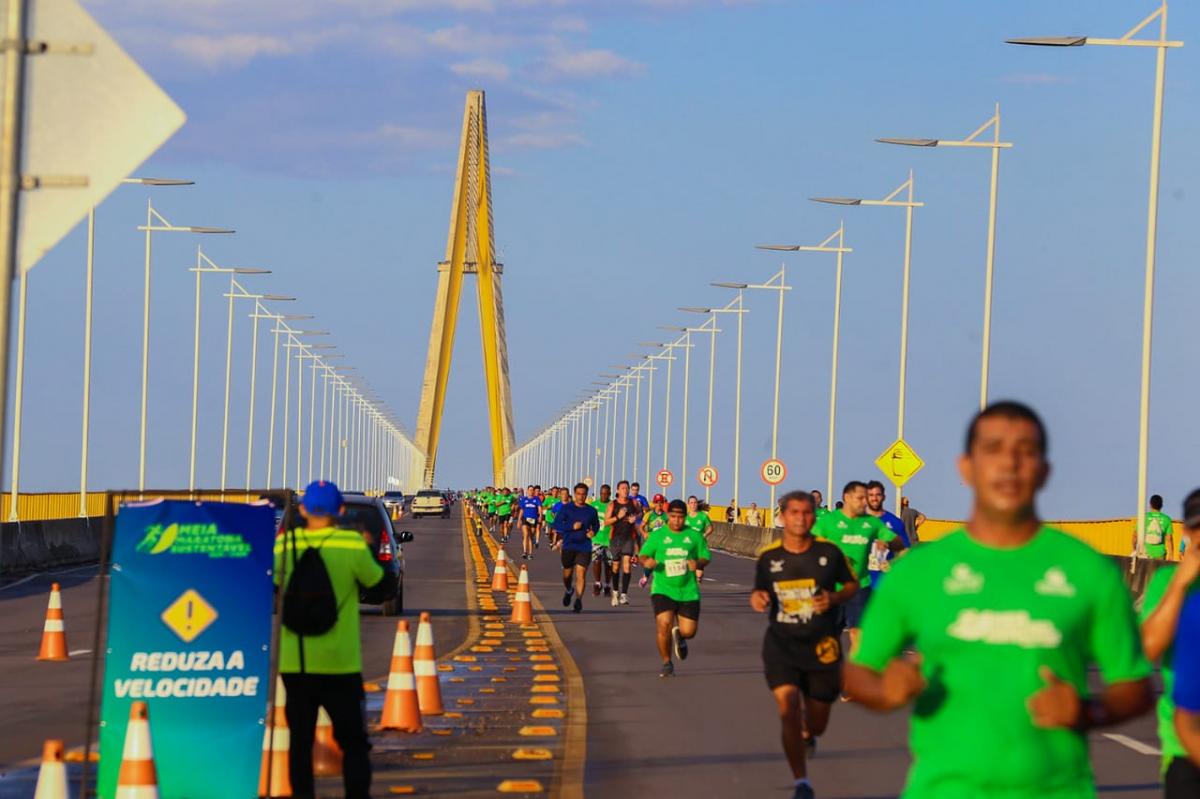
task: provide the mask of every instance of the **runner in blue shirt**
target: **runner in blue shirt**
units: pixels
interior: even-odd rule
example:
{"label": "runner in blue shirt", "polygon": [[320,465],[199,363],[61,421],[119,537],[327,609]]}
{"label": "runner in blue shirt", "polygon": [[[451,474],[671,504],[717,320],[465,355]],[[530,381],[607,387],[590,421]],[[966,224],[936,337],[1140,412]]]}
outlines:
{"label": "runner in blue shirt", "polygon": [[[1180,613],[1174,645],[1173,663],[1175,676],[1173,696],[1175,707],[1175,725],[1177,734],[1193,765],[1200,767],[1200,593],[1192,593],[1185,601]],[[1194,791],[1200,786],[1200,768],[1189,773],[1186,782],[1180,782],[1179,787]],[[1195,797],[1195,793],[1186,794],[1181,791],[1178,796],[1190,795]],[[1168,788],[1172,787],[1168,779]]]}
{"label": "runner in blue shirt", "polygon": [[561,536],[561,558],[565,591],[563,598],[563,607],[571,605],[574,594],[573,612],[581,613],[583,592],[586,581],[586,573],[591,561],[593,547],[592,538],[600,528],[600,520],[596,510],[587,502],[588,486],[581,482],[574,487],[574,499],[572,503],[555,507],[554,528]]}
{"label": "runner in blue shirt", "polygon": [[646,497],[640,494],[640,484],[635,482],[630,485],[629,499],[641,505],[644,510],[649,510],[650,506],[650,503]]}
{"label": "runner in blue shirt", "polygon": [[[902,550],[910,547],[911,543],[906,532],[903,520],[885,509],[886,491],[881,481],[873,480],[867,483],[867,513],[877,518],[896,535],[902,546]],[[898,553],[889,549],[885,543],[878,542],[869,555],[868,566],[871,587],[877,587],[883,575],[889,570],[891,561]]]}
{"label": "runner in blue shirt", "polygon": [[518,511],[522,532],[522,559],[532,559],[536,535],[542,512],[542,501],[536,494],[536,487],[531,485],[527,487],[524,495],[518,501]]}

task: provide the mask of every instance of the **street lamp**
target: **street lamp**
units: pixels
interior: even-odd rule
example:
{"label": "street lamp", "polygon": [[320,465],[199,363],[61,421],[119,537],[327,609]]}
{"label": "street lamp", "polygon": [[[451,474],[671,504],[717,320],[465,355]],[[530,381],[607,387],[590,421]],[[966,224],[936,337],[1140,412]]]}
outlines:
{"label": "street lamp", "polygon": [[[892,138],[880,138],[875,141],[890,144],[923,147],[951,147],[988,149],[991,153],[988,224],[986,248],[984,311],[982,330],[982,356],[980,390],[980,410],[985,409],[987,402],[990,353],[990,336],[997,205],[999,159],[1000,150],[1012,148],[1012,143],[1000,141],[1000,106],[997,102],[994,115],[963,140]],[[977,138],[991,127],[992,133],[991,141]]]}
{"label": "street lamp", "polygon": [[[907,357],[908,321],[913,212],[916,207],[922,207],[925,203],[914,201],[914,177],[910,169],[908,179],[888,195],[881,200],[830,197],[810,198],[816,202],[847,206],[879,206],[904,208],[906,213],[902,290],[902,308],[901,317],[897,439],[904,439]],[[894,485],[895,492],[896,512],[899,516],[901,499],[900,486]],[[906,199],[895,199],[902,193],[906,193]]]}
{"label": "street lamp", "polygon": [[[260,318],[276,319],[276,315],[267,315],[267,309],[262,305],[262,301],[268,298],[272,301],[293,301],[297,298],[275,295],[247,295],[251,298],[255,299],[254,310],[250,315],[252,322],[250,380],[247,444],[246,479],[246,492],[250,491],[252,483],[252,458],[253,454],[257,359],[259,323]],[[281,318],[293,319],[300,317],[290,316],[282,316]],[[277,367],[277,348],[276,351],[276,362],[273,366]],[[273,382],[275,376],[273,372]]]}
{"label": "street lamp", "polygon": [[818,245],[814,246],[788,245],[758,245],[759,249],[790,252],[836,252],[835,298],[833,321],[831,380],[830,391],[827,466],[827,497],[833,497],[836,408],[839,362],[840,314],[844,254],[853,251],[844,246],[844,225],[839,225],[838,229]]}
{"label": "street lamp", "polygon": [[707,323],[697,328],[682,326],[658,326],[663,330],[683,333],[685,353],[682,433],[682,444],[680,476],[680,490],[685,498],[687,494],[687,459],[689,416],[690,375],[690,351],[693,346],[691,339],[692,333],[708,332],[706,328]]}
{"label": "street lamp", "polygon": [[[1167,40],[1167,1],[1163,0],[1159,8],[1118,39],[1083,36],[1009,39],[1008,43],[1014,44],[1063,47],[1090,45],[1138,47],[1156,47],[1156,71],[1153,108],[1145,258],[1139,427],[1137,531],[1139,552],[1144,552],[1146,495],[1147,491],[1148,435],[1153,299],[1162,124],[1166,49],[1182,47],[1184,42]],[[1159,22],[1159,39],[1138,39],[1132,38],[1157,18]]]}
{"label": "street lamp", "polygon": [[[704,324],[711,324],[710,351],[710,374],[708,394],[707,426],[706,441],[706,466],[712,466],[712,442],[713,400],[715,377],[715,361],[716,333],[721,332],[717,328],[717,313],[741,313],[736,309],[725,308],[717,309],[691,306],[678,308],[685,312],[706,314],[710,315],[710,320]],[[705,486],[705,503],[710,501],[711,486]],[[740,384],[737,389],[740,396]]]}
{"label": "street lamp", "polygon": [[[280,334],[291,330],[284,321],[309,320],[315,317],[308,315],[294,315],[272,314],[260,305],[256,309],[253,319],[271,319],[276,323],[272,332],[274,337],[271,399],[269,425],[265,488],[271,488],[271,476],[273,472],[274,441],[277,404],[278,382],[277,378]],[[253,438],[254,409],[252,404],[250,411],[248,429],[248,437]]]}
{"label": "street lamp", "polygon": [[139,492],[144,492],[145,484],[149,345],[150,320],[152,233],[157,232],[183,232],[199,234],[233,234],[234,229],[196,226],[174,226],[152,207],[152,202],[148,200],[146,225],[136,228],[145,232],[144,286],[144,316],[143,321],[139,448]]}

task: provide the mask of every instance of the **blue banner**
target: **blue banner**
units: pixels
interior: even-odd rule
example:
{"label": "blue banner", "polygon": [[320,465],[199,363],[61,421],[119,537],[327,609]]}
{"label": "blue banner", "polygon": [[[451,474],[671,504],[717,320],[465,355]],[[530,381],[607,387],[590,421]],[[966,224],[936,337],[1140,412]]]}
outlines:
{"label": "blue banner", "polygon": [[266,706],[269,694],[269,658],[273,595],[274,512],[270,506],[164,500],[122,506],[117,517],[112,552],[109,614],[101,722],[98,797],[115,798],[131,702],[146,700],[161,799],[244,799],[257,796]]}

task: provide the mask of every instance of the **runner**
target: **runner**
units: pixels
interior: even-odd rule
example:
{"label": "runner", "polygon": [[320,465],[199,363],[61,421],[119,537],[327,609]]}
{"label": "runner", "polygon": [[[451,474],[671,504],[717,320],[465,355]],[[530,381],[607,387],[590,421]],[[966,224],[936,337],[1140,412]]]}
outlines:
{"label": "runner", "polygon": [[[1040,523],[1034,500],[1049,475],[1044,427],[1032,409],[1013,401],[991,404],[972,420],[958,465],[962,481],[974,491],[974,505],[966,526],[899,559],[868,607],[860,647],[845,669],[846,691],[871,710],[892,711],[917,700],[909,737],[913,759],[905,796],[989,799],[1024,797],[1095,797],[1095,787],[1088,756],[1087,730],[1132,719],[1151,707],[1150,667],[1144,657],[1129,595],[1116,565],[1085,543]],[[1104,687],[1096,694],[1088,695],[1088,669],[1095,662]],[[909,646],[921,653],[918,659],[904,655]]]}
{"label": "runner", "polygon": [[[642,526],[643,537],[648,540],[650,536],[667,525],[668,519],[666,511],[666,497],[660,493],[654,496],[651,505],[651,511],[644,515]],[[643,572],[638,584],[641,588],[645,588],[652,574],[651,570],[643,566]]]}
{"label": "runner", "polygon": [[630,486],[629,481],[621,480],[617,486],[617,498],[607,506],[604,524],[611,530],[609,549],[611,555],[612,583],[611,606],[628,605],[628,589],[631,577],[632,559],[637,552],[641,543],[642,506],[629,496]]}
{"label": "runner", "polygon": [[640,484],[636,482],[633,482],[630,487],[630,499],[636,502],[645,510],[649,510],[650,503],[646,497],[640,494]]}
{"label": "runner", "polygon": [[862,616],[871,594],[871,580],[869,572],[869,554],[873,549],[876,541],[884,541],[893,551],[901,548],[898,537],[873,516],[866,515],[867,491],[865,484],[856,480],[845,484],[841,508],[828,512],[819,518],[815,527],[815,533],[837,544],[849,560],[860,583],[859,589],[844,607],[844,621],[849,633],[851,655],[857,650]]}
{"label": "runner", "polygon": [[[876,518],[895,534],[901,542],[901,552],[911,546],[902,519],[885,509],[886,489],[879,480],[872,480],[867,483],[867,514]],[[897,556],[884,542],[877,540],[870,551],[868,562],[868,568],[872,590],[877,588],[882,577],[890,568],[892,559]]]}
{"label": "runner", "polygon": [[522,530],[522,547],[523,551],[522,558],[527,560],[533,558],[534,543],[540,523],[541,515],[541,500],[536,496],[536,486],[529,486],[526,490],[526,494],[518,500],[520,521]]}
{"label": "runner", "polygon": [[[1173,523],[1170,517],[1162,512],[1163,498],[1157,494],[1153,494],[1149,500],[1150,511],[1145,516],[1144,556],[1148,558],[1163,560],[1169,559],[1174,547]],[[1138,551],[1138,537],[1137,526],[1135,523],[1132,535],[1132,548],[1135,555]]]}
{"label": "runner", "polygon": [[[1152,662],[1160,660],[1163,691],[1157,703],[1158,725],[1162,756],[1161,770],[1164,787],[1164,799],[1180,799],[1200,796],[1200,769],[1188,759],[1186,751],[1175,730],[1175,707],[1173,696],[1175,682],[1174,663],[1174,643],[1181,638],[1180,616],[1185,600],[1195,596],[1200,588],[1197,578],[1200,573],[1200,552],[1191,551],[1177,564],[1164,564],[1154,571],[1144,592],[1141,616],[1141,640],[1148,659]],[[1188,495],[1183,505],[1184,539],[1194,538],[1200,528],[1200,489]]]}
{"label": "runner", "polygon": [[806,743],[815,753],[816,739],[827,727],[833,703],[840,695],[842,655],[840,646],[837,607],[849,600],[859,586],[846,557],[834,543],[812,536],[816,505],[811,494],[795,490],[782,497],[784,529],[782,538],[763,549],[758,558],[750,606],[757,612],[771,611],[762,650],[767,682],[776,700],[782,727],[783,748],[795,780],[794,799],[814,799],[806,771]]}
{"label": "runner", "polygon": [[[706,541],[712,527],[711,519],[705,510],[701,510],[698,498],[692,494],[687,501],[687,511],[686,526],[690,529],[704,537]],[[697,581],[701,581],[703,577],[703,566],[696,574]]]}
{"label": "runner", "polygon": [[816,511],[816,518],[819,519],[824,515],[829,512],[823,503],[824,501],[822,493],[819,489],[813,489],[810,493],[814,500]]}
{"label": "runner", "polygon": [[494,512],[499,524],[499,534],[501,543],[508,543],[512,520],[512,512],[515,498],[507,487],[499,490],[494,506]]}
{"label": "runner", "polygon": [[573,503],[556,506],[555,528],[561,539],[561,559],[565,592],[563,598],[563,607],[571,605],[574,596],[573,612],[579,613],[582,609],[582,598],[586,580],[587,568],[592,558],[593,545],[591,540],[601,525],[595,509],[587,502],[588,488],[582,481],[575,486]]}
{"label": "runner", "polygon": [[542,515],[543,523],[539,533],[538,543],[534,546],[540,545],[540,540],[543,529],[547,538],[549,548],[553,549],[555,546],[555,534],[552,528],[554,518],[553,509],[559,500],[557,487],[551,487],[545,494],[542,500],[542,505],[543,511]]}
{"label": "runner", "polygon": [[[611,526],[603,525],[593,538],[593,573],[594,577],[593,596],[599,596],[603,590],[604,596],[609,596],[612,592],[612,578],[610,553],[608,548],[611,536]],[[603,484],[600,489],[599,498],[590,502],[602,523],[607,515],[608,506],[611,501],[611,487],[607,484]]]}
{"label": "runner", "polygon": [[[550,514],[552,518],[553,522],[564,506],[570,503],[568,496],[568,490],[564,487],[559,487],[558,494],[555,503],[552,507]],[[552,548],[562,549],[562,537],[556,527],[552,526],[550,532],[552,539]]]}
{"label": "runner", "polygon": [[688,657],[688,640],[697,635],[700,610],[700,595],[698,574],[711,558],[705,537],[686,527],[687,506],[681,500],[673,500],[668,507],[668,524],[648,538],[639,553],[642,565],[654,573],[651,597],[656,624],[656,644],[663,663],[659,677],[671,677],[674,673],[673,653],[681,661]]}
{"label": "runner", "polygon": [[498,497],[498,492],[492,486],[488,486],[485,490],[483,498],[484,506],[486,510],[489,528],[494,536],[497,534],[497,515],[496,508]]}

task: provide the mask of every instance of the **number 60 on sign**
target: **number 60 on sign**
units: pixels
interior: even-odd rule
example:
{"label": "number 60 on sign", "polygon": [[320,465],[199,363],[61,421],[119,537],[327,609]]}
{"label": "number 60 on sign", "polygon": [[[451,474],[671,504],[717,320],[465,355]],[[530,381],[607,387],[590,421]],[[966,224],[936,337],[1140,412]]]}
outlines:
{"label": "number 60 on sign", "polygon": [[771,486],[777,486],[785,481],[787,474],[787,469],[785,464],[780,460],[775,457],[764,462],[760,469],[760,476],[764,483]]}

